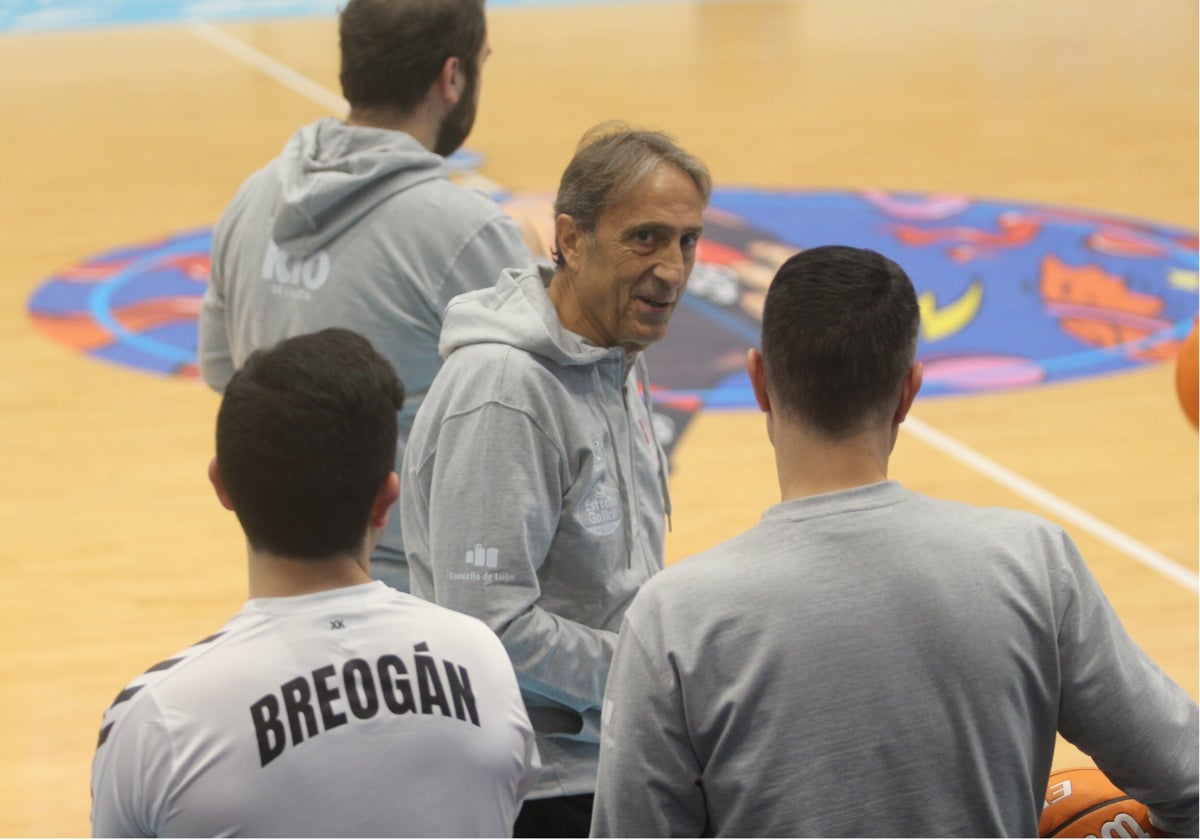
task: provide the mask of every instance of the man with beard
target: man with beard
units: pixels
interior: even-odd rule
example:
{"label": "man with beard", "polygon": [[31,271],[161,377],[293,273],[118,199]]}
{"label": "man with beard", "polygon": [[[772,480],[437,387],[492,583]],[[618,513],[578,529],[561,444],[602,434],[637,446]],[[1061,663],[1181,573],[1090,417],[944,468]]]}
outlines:
{"label": "man with beard", "polygon": [[[534,262],[516,223],[482,193],[451,183],[444,158],[462,145],[475,120],[482,66],[489,53],[483,0],[351,0],[340,15],[341,85],[351,110],[344,121],[328,117],[299,129],[279,156],[245,182],[214,230],[210,280],[200,318],[199,365],[204,380],[219,392],[253,351],[292,336],[335,326],[361,333],[390,361],[409,390],[410,401],[400,415],[397,459],[401,458],[416,409],[442,363],[437,351],[444,307],[457,294],[494,284],[500,270]],[[372,575],[407,592],[408,577],[398,516],[394,516],[372,559]]]}

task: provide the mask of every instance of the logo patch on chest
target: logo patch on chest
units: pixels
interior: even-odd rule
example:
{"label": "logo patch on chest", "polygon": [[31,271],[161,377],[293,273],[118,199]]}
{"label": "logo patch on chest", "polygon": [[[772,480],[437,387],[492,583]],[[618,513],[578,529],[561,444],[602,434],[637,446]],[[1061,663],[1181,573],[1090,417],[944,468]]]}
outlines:
{"label": "logo patch on chest", "polygon": [[613,488],[604,484],[597,484],[590,495],[582,502],[579,512],[579,518],[585,529],[590,533],[597,536],[606,536],[615,532],[621,523],[621,501],[618,492]]}

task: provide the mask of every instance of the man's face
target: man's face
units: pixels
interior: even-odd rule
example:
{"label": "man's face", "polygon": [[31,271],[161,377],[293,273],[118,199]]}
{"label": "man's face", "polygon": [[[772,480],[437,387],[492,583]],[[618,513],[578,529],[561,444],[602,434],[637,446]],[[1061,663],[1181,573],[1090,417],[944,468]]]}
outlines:
{"label": "man's face", "polygon": [[651,175],[622,200],[600,214],[593,234],[578,230],[570,217],[559,217],[573,232],[564,241],[567,263],[572,275],[560,291],[569,301],[560,310],[564,326],[604,347],[620,346],[634,353],[665,337],[669,320],[684,292],[694,263],[705,203],[692,178],[673,165],[661,162]]}
{"label": "man's face", "polygon": [[486,38],[477,59],[474,72],[466,74],[465,86],[461,97],[439,126],[434,152],[444,157],[448,157],[460,148],[472,130],[476,116],[480,93],[483,65],[491,50]]}

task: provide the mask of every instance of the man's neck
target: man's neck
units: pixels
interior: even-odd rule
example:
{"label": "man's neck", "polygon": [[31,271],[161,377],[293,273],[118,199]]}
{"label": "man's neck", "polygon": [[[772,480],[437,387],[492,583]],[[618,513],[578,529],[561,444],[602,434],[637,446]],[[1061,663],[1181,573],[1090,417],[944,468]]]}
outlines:
{"label": "man's neck", "polygon": [[588,324],[574,292],[573,275],[569,268],[559,267],[555,272],[546,286],[547,294],[555,309],[559,322],[563,328],[586,339],[594,344],[599,345],[598,337]]}
{"label": "man's neck", "polygon": [[887,434],[875,430],[840,439],[832,440],[792,426],[774,430],[775,454],[782,501],[786,501],[878,483],[887,479],[891,442]]}
{"label": "man's neck", "polygon": [[249,597],[256,598],[297,596],[368,583],[372,580],[369,573],[369,561],[365,556],[343,555],[328,559],[316,560],[295,559],[248,549]]}
{"label": "man's neck", "polygon": [[[557,313],[560,325],[566,330],[582,338],[596,346],[610,348],[615,345],[604,342],[598,330],[588,323],[588,319],[574,293],[573,278],[568,269],[558,268],[552,276],[546,287],[547,294]],[[625,361],[624,374],[627,378],[643,348],[639,346],[621,345],[625,353]]]}
{"label": "man's neck", "polygon": [[439,126],[435,120],[430,120],[419,109],[405,115],[392,110],[383,110],[365,111],[360,109],[352,111],[345,121],[345,125],[400,131],[410,135],[431,152],[436,145]]}

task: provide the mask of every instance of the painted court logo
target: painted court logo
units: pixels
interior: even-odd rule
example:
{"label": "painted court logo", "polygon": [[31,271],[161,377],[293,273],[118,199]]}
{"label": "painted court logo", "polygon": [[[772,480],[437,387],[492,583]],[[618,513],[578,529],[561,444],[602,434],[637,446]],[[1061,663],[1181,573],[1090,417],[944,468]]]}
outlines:
{"label": "painted court logo", "polygon": [[118,249],[68,266],[41,286],[30,299],[27,307],[34,324],[45,334],[98,360],[160,374],[196,378],[197,320],[208,274],[211,231],[205,228],[138,246]]}
{"label": "painted court logo", "polygon": [[[758,343],[759,317],[767,286],[779,264],[798,249],[832,243],[872,248],[896,260],[911,275],[919,295],[923,324],[918,353],[925,365],[924,398],[1023,387],[1102,374],[1173,359],[1197,312],[1197,240],[1195,232],[1088,211],[972,200],[958,196],[901,195],[878,192],[723,190],[714,193],[688,294],[673,319],[668,337],[648,350],[656,408],[679,429],[697,409],[753,408],[753,396],[741,366],[745,349]],[[211,232],[206,228],[84,259],[46,280],[28,300],[29,315],[41,332],[98,360],[164,375],[196,377],[197,319],[208,272]],[[328,259],[284,260],[265,254],[263,278],[297,294],[310,294],[328,281]],[[550,223],[550,198],[538,195],[508,198],[510,212]]]}
{"label": "painted court logo", "polygon": [[[668,340],[688,344],[690,354],[712,360],[757,341],[760,314],[769,281],[780,264],[797,250],[831,242],[870,248],[892,257],[906,269],[918,291],[922,323],[918,354],[925,366],[924,397],[1023,387],[1110,372],[1174,358],[1197,312],[1197,246],[1196,233],[1078,210],[974,201],[959,197],[898,195],[875,192],[770,192],[725,190],[715,195],[698,253],[697,283],[688,287],[687,306],[697,316],[673,322]],[[736,368],[717,381],[696,371],[676,394],[683,402],[699,396],[705,407],[752,407],[752,396],[739,359]],[[652,362],[656,386],[671,388]]]}

